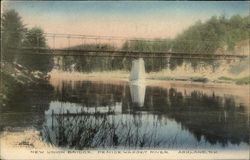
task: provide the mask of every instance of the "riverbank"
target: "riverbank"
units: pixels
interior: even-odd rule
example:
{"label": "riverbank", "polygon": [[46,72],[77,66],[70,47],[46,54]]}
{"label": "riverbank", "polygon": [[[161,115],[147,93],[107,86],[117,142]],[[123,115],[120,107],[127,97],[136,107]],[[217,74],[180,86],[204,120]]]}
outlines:
{"label": "riverbank", "polygon": [[[246,75],[249,73],[247,72],[241,73],[241,74],[234,77],[233,79],[233,75],[225,74],[214,73],[206,72],[205,74],[192,72],[176,71],[167,70],[163,70],[159,72],[154,72],[146,73],[145,75],[145,79],[149,81],[171,81],[192,82],[213,83],[224,84],[228,84],[245,85],[249,85],[250,83],[250,77]],[[115,80],[128,81],[130,73],[131,72],[119,70],[115,71],[99,72],[91,72],[87,73],[77,72],[66,72],[59,70],[52,70],[49,74],[51,78],[52,79],[57,78],[55,79],[68,80],[78,81],[85,80],[93,80],[91,81],[105,80],[109,81],[110,80],[114,81]]]}
{"label": "riverbank", "polygon": [[32,71],[29,69],[17,63],[13,62],[1,62],[1,85],[0,102],[2,106],[5,106],[8,100],[9,101],[10,100],[9,97],[10,94],[18,88],[25,88],[27,85],[40,82],[41,81],[45,81],[49,79],[49,78],[48,74],[37,71]]}

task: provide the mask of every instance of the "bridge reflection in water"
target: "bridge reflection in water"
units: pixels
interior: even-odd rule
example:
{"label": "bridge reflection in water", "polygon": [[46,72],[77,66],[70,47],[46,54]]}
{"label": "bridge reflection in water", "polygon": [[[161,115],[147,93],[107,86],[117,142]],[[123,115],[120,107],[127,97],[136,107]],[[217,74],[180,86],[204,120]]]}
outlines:
{"label": "bridge reflection in water", "polygon": [[145,95],[146,85],[144,84],[140,84],[134,85],[136,84],[130,84],[130,92],[132,100],[132,103],[136,106],[143,107],[144,105]]}
{"label": "bridge reflection in water", "polygon": [[45,112],[46,118],[43,127],[43,136],[46,141],[56,146],[76,149],[99,148],[168,148],[178,149],[183,148],[215,148],[219,149],[226,148],[248,149],[249,145],[249,137],[248,104],[238,98],[238,96],[228,94],[226,95],[215,92],[211,94],[201,89],[187,89],[183,91],[178,88],[167,88],[147,86],[143,89],[137,86],[134,88],[125,83],[115,84],[109,84],[86,81],[77,82],[72,86],[71,82],[61,81],[61,89],[55,92],[56,96],[50,104],[49,109]]}

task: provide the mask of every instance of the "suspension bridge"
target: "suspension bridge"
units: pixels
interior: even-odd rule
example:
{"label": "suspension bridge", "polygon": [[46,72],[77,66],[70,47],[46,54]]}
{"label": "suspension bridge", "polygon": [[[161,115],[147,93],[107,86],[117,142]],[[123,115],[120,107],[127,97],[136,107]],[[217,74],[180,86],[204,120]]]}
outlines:
{"label": "suspension bridge", "polygon": [[[39,55],[58,56],[83,56],[106,57],[120,57],[143,58],[169,58],[192,59],[239,59],[247,57],[246,49],[242,48],[237,54],[229,54],[224,51],[217,52],[212,54],[211,52],[213,51],[212,46],[214,42],[209,40],[200,42],[192,40],[188,40],[178,41],[178,43],[171,43],[170,40],[164,39],[129,38],[125,37],[103,36],[88,35],[72,34],[64,34],[44,33],[43,35],[48,46],[44,47],[40,47],[40,41],[39,36],[34,40],[36,45],[31,47],[21,47],[17,49],[22,50],[28,55],[37,55],[39,52]],[[194,46],[195,42],[198,44]]]}

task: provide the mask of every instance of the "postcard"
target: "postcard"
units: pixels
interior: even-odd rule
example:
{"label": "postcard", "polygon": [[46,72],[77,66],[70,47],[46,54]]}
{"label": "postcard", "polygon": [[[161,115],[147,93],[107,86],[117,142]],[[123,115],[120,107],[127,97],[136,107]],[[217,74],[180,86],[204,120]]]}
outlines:
{"label": "postcard", "polygon": [[245,1],[1,1],[1,62],[0,125],[0,159],[7,160],[68,160],[72,159],[101,160],[164,160],[193,159],[206,160],[210,159],[249,160],[250,99],[249,94],[250,74],[249,51],[249,2]]}

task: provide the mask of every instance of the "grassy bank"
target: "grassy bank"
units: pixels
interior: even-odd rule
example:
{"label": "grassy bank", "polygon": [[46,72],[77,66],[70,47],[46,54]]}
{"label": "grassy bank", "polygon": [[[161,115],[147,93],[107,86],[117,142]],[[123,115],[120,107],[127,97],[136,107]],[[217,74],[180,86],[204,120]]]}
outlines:
{"label": "grassy bank", "polygon": [[246,85],[250,84],[250,77],[237,78],[233,79],[235,78],[225,77],[221,76],[223,77],[219,77],[219,80],[225,80],[223,81],[233,82],[239,85]]}

